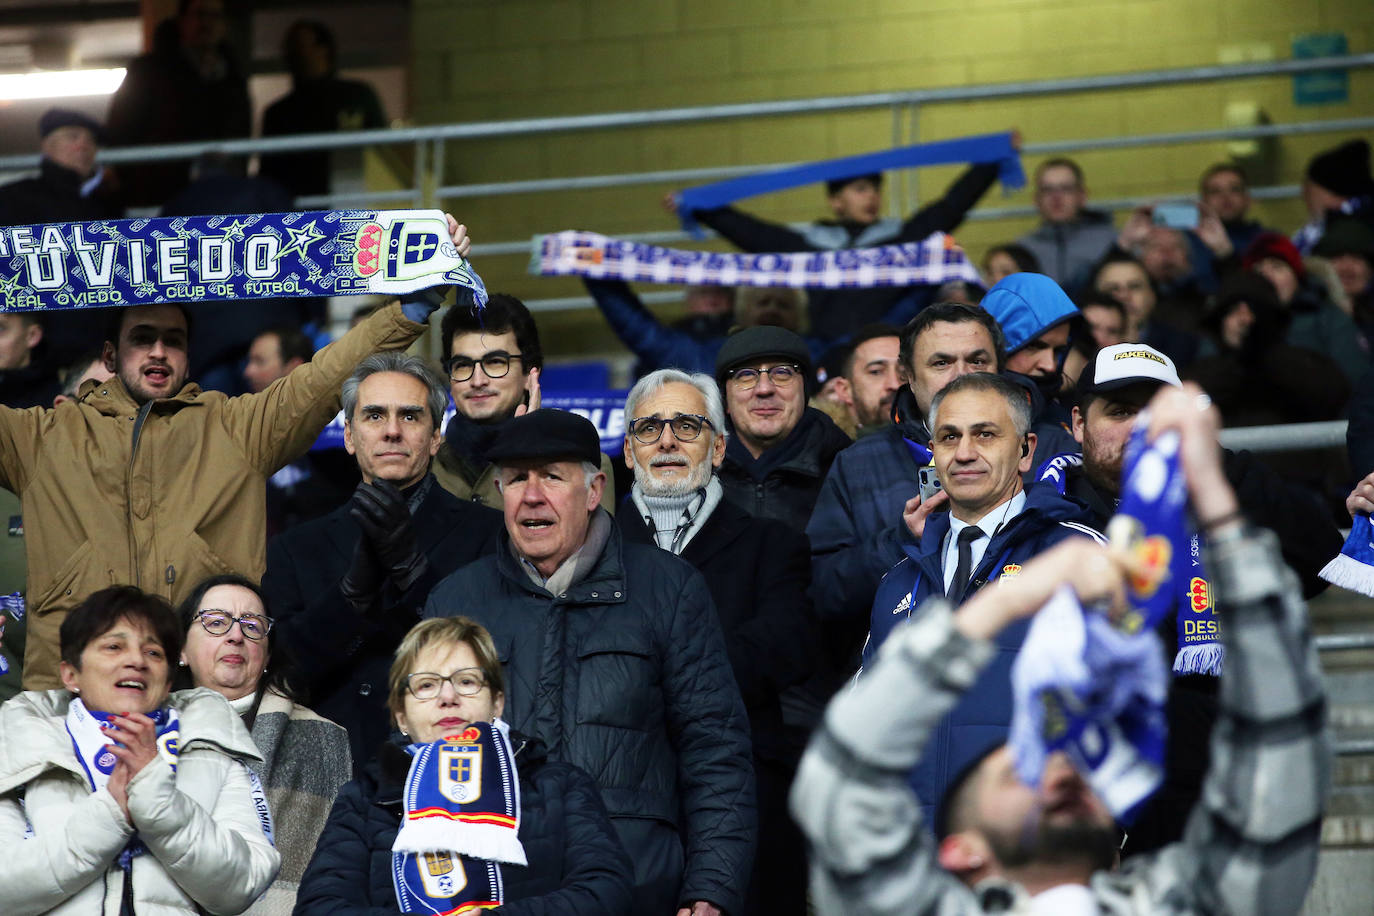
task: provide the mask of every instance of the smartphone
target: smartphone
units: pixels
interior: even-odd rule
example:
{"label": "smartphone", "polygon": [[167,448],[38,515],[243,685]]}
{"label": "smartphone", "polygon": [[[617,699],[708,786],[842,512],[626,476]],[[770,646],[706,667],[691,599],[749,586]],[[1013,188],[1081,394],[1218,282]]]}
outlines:
{"label": "smartphone", "polygon": [[923,466],[918,469],[919,494],[923,503],[939,492],[942,486],[937,476],[935,466]]}
{"label": "smartphone", "polygon": [[1153,220],[1155,224],[1177,229],[1196,229],[1198,222],[1198,209],[1196,204],[1190,203],[1160,203],[1153,208]]}

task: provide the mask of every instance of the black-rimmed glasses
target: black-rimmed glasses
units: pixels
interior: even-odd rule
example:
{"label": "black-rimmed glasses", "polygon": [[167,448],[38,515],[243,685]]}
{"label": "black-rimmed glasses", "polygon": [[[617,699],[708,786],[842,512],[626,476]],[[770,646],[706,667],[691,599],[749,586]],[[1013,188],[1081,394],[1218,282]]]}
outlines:
{"label": "black-rimmed glasses", "polygon": [[205,631],[214,636],[222,636],[229,632],[234,624],[238,623],[244,637],[257,641],[267,636],[273,624],[272,618],[257,614],[233,615],[226,611],[215,609],[205,609],[197,612],[194,619],[198,620]]}
{"label": "black-rimmed glasses", "polygon": [[649,445],[658,442],[665,427],[671,427],[673,435],[678,441],[688,442],[696,440],[701,434],[703,427],[715,428],[709,419],[700,415],[678,413],[671,418],[665,419],[654,416],[630,419],[628,426],[630,435],[641,444]]}
{"label": "black-rimmed glasses", "polygon": [[729,378],[740,390],[749,390],[756,386],[762,375],[766,372],[774,385],[778,387],[787,387],[800,377],[800,367],[794,364],[780,364],[765,370],[754,368],[740,368],[732,370],[729,374]]}
{"label": "black-rimmed glasses", "polygon": [[472,378],[476,367],[479,363],[487,377],[493,379],[505,377],[509,373],[511,361],[522,359],[522,354],[510,354],[503,351],[492,351],[475,360],[467,357],[455,356],[445,361],[445,367],[451,380],[455,382],[465,382]]}
{"label": "black-rimmed glasses", "polygon": [[409,675],[406,680],[407,690],[418,700],[431,700],[439,695],[445,682],[449,683],[453,686],[455,693],[461,696],[475,696],[486,686],[486,680],[479,669],[468,668],[456,671],[447,677],[431,672],[420,672]]}

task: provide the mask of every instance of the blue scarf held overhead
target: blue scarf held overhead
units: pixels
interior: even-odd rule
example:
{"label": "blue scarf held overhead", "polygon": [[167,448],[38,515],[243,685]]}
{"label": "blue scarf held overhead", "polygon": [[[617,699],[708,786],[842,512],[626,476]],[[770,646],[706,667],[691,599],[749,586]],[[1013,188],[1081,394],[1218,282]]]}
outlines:
{"label": "blue scarf held overhead", "polygon": [[481,279],[452,244],[444,215],[438,210],[344,211],[144,218],[0,228],[0,311],[27,311],[243,299],[408,293],[442,284],[456,284],[468,290],[478,306],[486,305],[487,295]]}
{"label": "blue scarf held overhead", "polygon": [[[1175,674],[1197,674],[1220,676],[1223,658],[1218,620],[1211,585],[1202,563],[1202,539],[1200,534],[1186,531],[1186,513],[1174,502],[1161,517],[1147,506],[1142,506],[1136,489],[1128,485],[1124,489],[1118,512],[1134,518],[1142,513],[1151,518],[1167,520],[1168,544],[1184,543],[1184,549],[1170,548],[1168,586],[1150,601],[1163,604],[1171,595],[1176,616],[1177,650],[1172,667]],[[1083,458],[1076,454],[1061,454],[1051,458],[1041,465],[1038,482],[1052,482],[1063,496],[1066,492],[1070,470],[1082,468]],[[1133,435],[1131,448],[1139,448],[1139,443]],[[1127,479],[1132,466],[1128,461]],[[1132,499],[1128,508],[1127,495]]]}
{"label": "blue scarf held overhead", "polygon": [[[1114,625],[1099,613],[1085,613],[1070,590],[1063,589],[1038,613],[1013,666],[1014,711],[1010,742],[1019,777],[1028,784],[1038,785],[1047,755],[1063,749],[1119,820],[1127,824],[1162,780],[1166,724],[1163,711],[1169,681],[1154,628],[1173,610],[1177,611],[1180,649],[1173,668],[1191,673],[1219,673],[1221,664],[1220,632],[1206,579],[1201,574],[1198,541],[1188,532],[1186,487],[1176,433],[1166,433],[1147,443],[1148,413],[1141,412],[1125,450],[1122,497],[1106,531],[1113,544],[1133,554],[1143,571],[1127,580],[1128,613]],[[1175,606],[1183,581],[1195,592],[1184,606]],[[1049,463],[1061,485],[1068,463]]]}
{"label": "blue scarf held overhead", "polygon": [[412,744],[406,749],[413,757],[403,791],[403,821],[393,846],[392,876],[399,909],[405,913],[459,914],[497,907],[505,901],[500,863],[528,864],[519,838],[520,802],[516,765],[504,722],[493,724],[481,722],[469,724],[461,732],[428,744]]}
{"label": "blue scarf held overhead", "polygon": [[1351,530],[1339,554],[1319,572],[1320,577],[1333,585],[1374,598],[1374,528],[1368,515],[1358,514],[1353,517]]}
{"label": "blue scarf held overhead", "polygon": [[682,250],[612,238],[589,232],[569,231],[537,237],[529,272],[542,276],[569,276],[667,284],[707,284],[830,289],[928,285],[937,286],[950,281],[982,282],[977,270],[951,236],[937,232],[919,242],[833,251],[749,254]]}
{"label": "blue scarf held overhead", "polygon": [[889,169],[954,164],[996,163],[999,167],[999,179],[1006,190],[1016,190],[1027,183],[1018,153],[1012,145],[1012,134],[1008,132],[930,142],[794,166],[685,189],[677,194],[677,211],[684,230],[699,238],[705,237],[692,215],[695,211],[715,209],[745,198],[817,183],[879,173]]}

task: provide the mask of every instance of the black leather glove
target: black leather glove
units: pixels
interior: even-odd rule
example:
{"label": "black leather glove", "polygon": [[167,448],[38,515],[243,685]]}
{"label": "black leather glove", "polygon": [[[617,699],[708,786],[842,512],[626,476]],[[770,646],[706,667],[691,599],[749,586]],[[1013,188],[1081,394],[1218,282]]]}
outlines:
{"label": "black leather glove", "polygon": [[368,545],[377,564],[402,592],[408,590],[427,569],[427,561],[416,542],[412,519],[404,496],[394,483],[383,479],[358,485],[352,498],[349,513],[362,530],[362,542]]}
{"label": "black leather glove", "polygon": [[345,600],[357,611],[365,614],[375,610],[380,604],[380,592],[385,582],[386,574],[377,561],[367,538],[363,536],[356,545],[351,564],[340,583],[340,589]]}

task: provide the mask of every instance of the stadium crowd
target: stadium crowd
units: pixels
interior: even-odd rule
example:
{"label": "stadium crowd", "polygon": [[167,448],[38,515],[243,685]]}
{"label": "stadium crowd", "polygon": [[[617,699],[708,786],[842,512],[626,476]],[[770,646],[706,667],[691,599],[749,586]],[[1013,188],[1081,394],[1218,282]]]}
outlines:
{"label": "stadium crowd", "polygon": [[[1328,769],[1322,694],[1303,603],[1326,587],[1318,572],[1342,550],[1336,507],[1374,509],[1374,188],[1368,143],[1356,139],[1311,158],[1302,181],[1308,223],[1274,228],[1253,220],[1247,172],[1230,161],[1203,168],[1187,226],[1146,205],[1116,222],[1090,206],[1085,171],[1067,157],[1042,160],[1032,175],[1038,226],[984,254],[981,284],[829,290],[689,287],[685,320],[663,323],[624,281],[585,281],[608,326],[638,360],[622,441],[608,454],[589,419],[541,405],[545,354],[536,320],[517,297],[496,293],[483,308],[430,289],[361,313],[346,334],[320,347],[321,304],[307,300],[139,306],[91,314],[0,312],[0,484],[10,524],[0,552],[4,616],[0,680],[0,909],[7,913],[383,914],[497,906],[509,914],[872,914],[1298,912],[1314,871]],[[1129,819],[1117,818],[1065,754],[1051,755],[1038,785],[1017,778],[1009,749],[1015,665],[1036,612],[1061,589],[1120,611],[1132,561],[1104,537],[1118,508],[1132,432],[1175,438],[1226,655],[1224,672],[1169,676],[1161,786]],[[193,170],[100,167],[100,146],[248,135],[247,84],[227,48],[219,2],[188,0],[131,70],[104,123],[58,108],[40,119],[40,175],[0,188],[0,226],[107,219],[144,204],[170,215],[286,211],[295,197],[326,192],[321,154],[267,157],[251,178],[238,160],[201,160]],[[998,176],[995,166],[971,165],[939,199],[903,220],[881,220],[882,174],[851,176],[825,186],[826,219],[780,227],[728,206],[690,214],[745,252],[825,251],[919,240],[957,228]],[[384,115],[368,87],[338,78],[328,29],[300,21],[285,36],[294,90],[267,110],[263,134],[378,126]],[[1349,418],[1349,460],[1262,458],[1219,448],[1220,427]],[[412,845],[438,820],[484,820],[477,846]],[[406,352],[440,311],[440,366]],[[1161,659],[1180,651],[1181,598],[1157,628]],[[311,448],[342,409],[344,449]],[[452,245],[467,253],[467,229],[448,217]]]}

